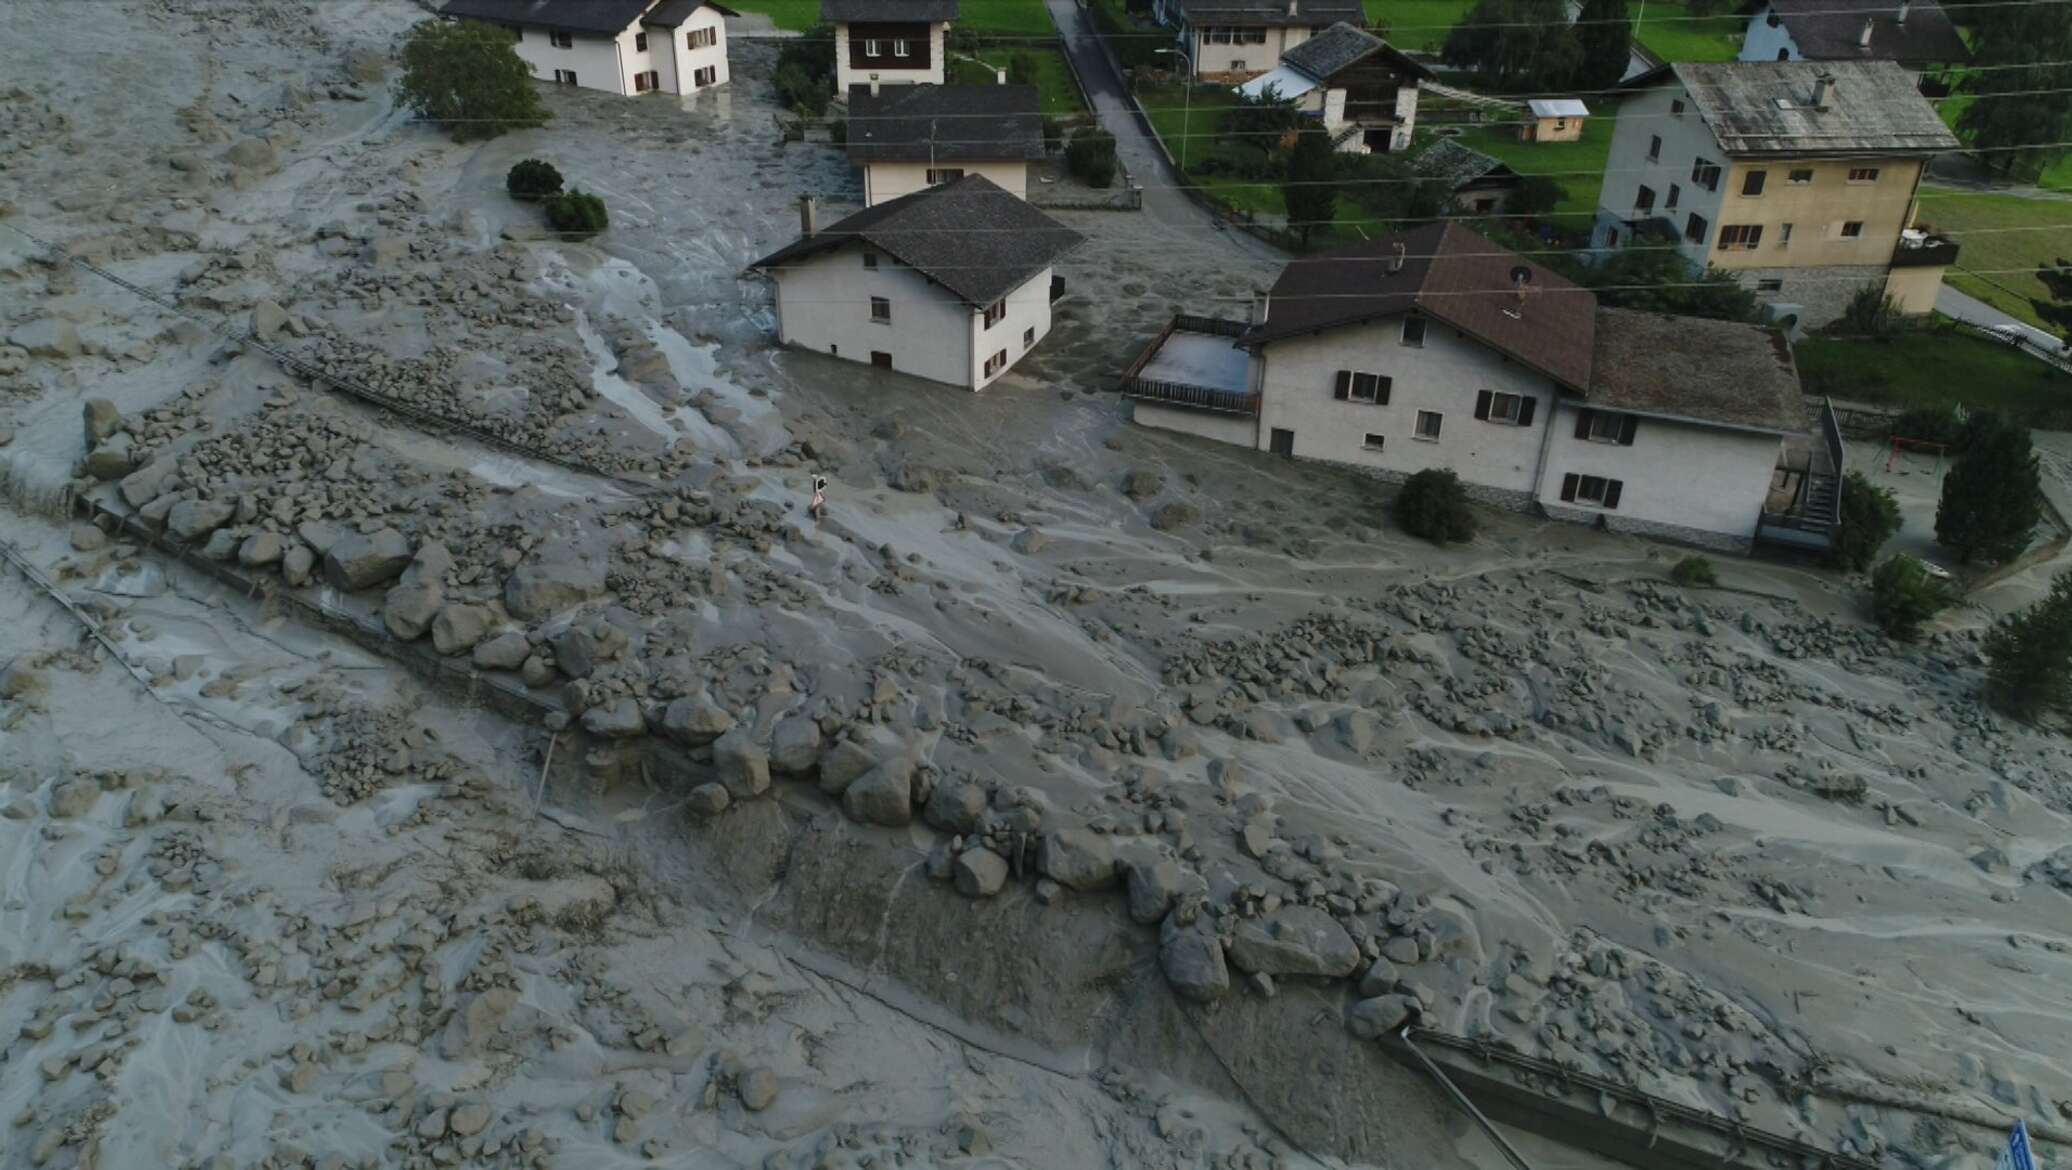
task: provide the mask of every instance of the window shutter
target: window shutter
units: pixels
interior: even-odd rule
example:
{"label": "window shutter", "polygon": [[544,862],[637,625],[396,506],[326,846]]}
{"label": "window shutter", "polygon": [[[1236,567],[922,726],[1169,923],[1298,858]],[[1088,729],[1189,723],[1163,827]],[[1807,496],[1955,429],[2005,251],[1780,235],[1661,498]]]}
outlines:
{"label": "window shutter", "polygon": [[1574,437],[1580,440],[1587,440],[1590,436],[1590,431],[1593,413],[1592,409],[1584,408],[1578,411],[1576,427]]}
{"label": "window shutter", "polygon": [[1603,507],[1608,510],[1616,510],[1619,504],[1622,490],[1622,480],[1607,480],[1603,501]]}
{"label": "window shutter", "polygon": [[1574,502],[1577,493],[1579,478],[1578,473],[1569,473],[1564,476],[1561,489],[1560,497],[1563,502]]}
{"label": "window shutter", "polygon": [[1474,413],[1474,417],[1479,420],[1488,420],[1492,396],[1492,392],[1488,390],[1480,390],[1478,394]]}
{"label": "window shutter", "polygon": [[1392,378],[1385,376],[1378,377],[1376,404],[1385,405],[1389,404],[1392,385]]}
{"label": "window shutter", "polygon": [[1619,439],[1620,445],[1632,446],[1637,428],[1637,416],[1629,414],[1623,418]]}
{"label": "window shutter", "polygon": [[1536,408],[1536,398],[1529,396],[1521,396],[1517,419],[1517,425],[1521,427],[1528,427],[1532,425]]}
{"label": "window shutter", "polygon": [[1339,370],[1336,374],[1334,393],[1334,398],[1341,400],[1348,400],[1350,396],[1351,370]]}

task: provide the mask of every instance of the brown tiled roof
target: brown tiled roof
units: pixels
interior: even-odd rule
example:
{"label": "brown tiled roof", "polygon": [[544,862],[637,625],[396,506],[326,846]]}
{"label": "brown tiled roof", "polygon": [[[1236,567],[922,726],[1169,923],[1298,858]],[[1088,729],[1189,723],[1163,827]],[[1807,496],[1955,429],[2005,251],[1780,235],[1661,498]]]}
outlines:
{"label": "brown tiled roof", "polygon": [[[1429,225],[1290,262],[1273,286],[1266,319],[1249,330],[1239,343],[1248,347],[1418,310],[1577,391],[1590,384],[1596,303],[1593,293],[1455,223]],[[1399,267],[1393,260],[1400,244],[1403,258]],[[1526,276],[1522,295],[1515,275]]]}
{"label": "brown tiled roof", "polygon": [[1789,343],[1779,331],[1765,326],[1602,307],[1596,311],[1594,373],[1584,397],[1589,405],[1741,429],[1797,434],[1807,430],[1801,387]]}
{"label": "brown tiled roof", "polygon": [[449,0],[438,10],[442,15],[503,23],[545,27],[588,34],[615,35],[625,29],[647,10],[652,0]]}
{"label": "brown tiled roof", "polygon": [[[1890,60],[1913,64],[1938,64],[1968,61],[1970,54],[1946,12],[1936,0],[1770,0],[1770,5],[1804,57],[1816,60]],[[1872,25],[1871,42],[1867,47],[1860,42],[1866,20]]]}

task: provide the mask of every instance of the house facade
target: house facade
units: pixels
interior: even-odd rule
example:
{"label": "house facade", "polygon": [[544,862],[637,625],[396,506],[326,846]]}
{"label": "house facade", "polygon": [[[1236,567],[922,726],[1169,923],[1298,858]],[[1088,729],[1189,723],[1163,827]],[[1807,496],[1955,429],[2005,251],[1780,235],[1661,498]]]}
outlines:
{"label": "house facade", "polygon": [[1317,117],[1338,151],[1349,153],[1394,152],[1408,149],[1413,137],[1420,85],[1434,76],[1426,67],[1354,24],[1338,22],[1283,53],[1277,66],[1237,87],[1240,94],[1254,98],[1270,93]]}
{"label": "house facade", "polygon": [[1279,67],[1285,53],[1341,21],[1359,27],[1366,21],[1360,0],[1155,0],[1153,11],[1155,19],[1176,29],[1178,49],[1184,54],[1189,72],[1197,79],[1241,81]]}
{"label": "house facade", "polygon": [[725,16],[737,15],[730,8],[695,0],[450,0],[439,10],[442,16],[497,24],[512,32],[516,52],[540,80],[632,96],[651,93],[690,94],[729,82]]}
{"label": "house facade", "polygon": [[862,173],[866,207],[973,175],[981,175],[1014,198],[1027,198],[1029,165],[1045,157],[1039,94],[1035,86],[1002,84],[991,86],[902,86],[851,95],[846,148],[849,159]]}
{"label": "house facade", "polygon": [[932,187],[867,208],[825,229],[816,228],[812,200],[802,201],[802,237],[750,266],[775,284],[780,340],[784,345],[977,390],[1000,378],[1051,330],[1055,261],[1082,238],[977,174],[952,183]]}
{"label": "house facade", "polygon": [[1839,525],[1834,492],[1842,454],[1808,423],[1789,346],[1767,327],[1600,308],[1594,295],[1460,227],[1446,223],[1292,263],[1245,323],[1179,317],[1124,374],[1136,422],[1284,455],[1348,465],[1392,481],[1429,469],[1451,469],[1477,499],[1499,506],[1731,551],[1747,551],[1759,536],[1780,531],[1815,548]]}
{"label": "house facade", "polygon": [[1930,158],[1959,144],[1908,75],[1890,61],[1676,64],[1636,78],[1622,94],[1593,233],[1592,247],[1605,251],[1635,243],[1671,243],[1697,270],[1709,264],[1736,273],[1777,318],[1811,328],[1834,320],[1864,285],[1880,285],[1905,313],[1928,313],[1957,246],[1914,225],[1917,190]]}
{"label": "house facade", "polygon": [[957,0],[822,0],[821,21],[833,28],[835,41],[835,85],[838,96],[885,86],[944,83],[948,32],[958,15]]}
{"label": "house facade", "polygon": [[1741,61],[1894,61],[1912,72],[1934,74],[1969,61],[1970,52],[1938,0],[1758,0],[1753,7],[1739,56]]}

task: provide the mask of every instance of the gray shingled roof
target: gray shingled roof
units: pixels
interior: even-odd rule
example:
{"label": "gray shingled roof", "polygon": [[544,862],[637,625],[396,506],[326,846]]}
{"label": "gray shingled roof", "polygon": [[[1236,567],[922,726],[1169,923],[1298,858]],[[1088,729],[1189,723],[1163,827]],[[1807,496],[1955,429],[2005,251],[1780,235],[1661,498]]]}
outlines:
{"label": "gray shingled roof", "polygon": [[450,0],[439,10],[441,15],[477,19],[502,23],[545,27],[588,34],[615,35],[625,29],[646,10],[653,0]]}
{"label": "gray shingled roof", "polygon": [[1039,160],[1045,157],[1038,89],[1028,85],[959,86],[912,85],[887,87],[878,94],[858,93],[850,97],[847,150],[851,162],[861,165],[877,162],[965,162]]}
{"label": "gray shingled roof", "polygon": [[1493,180],[1516,184],[1520,177],[1502,161],[1466,146],[1452,138],[1439,138],[1407,158],[1406,163],[1417,175],[1446,182],[1454,191],[1477,181]]}
{"label": "gray shingled roof", "polygon": [[737,11],[707,0],[663,0],[639,20],[645,26],[678,28],[701,7],[711,6],[723,16],[732,17],[740,15]]}
{"label": "gray shingled roof", "polygon": [[[1958,149],[1959,143],[1917,88],[1913,74],[1891,61],[1796,61],[1774,62],[1676,63],[1634,79],[1627,88],[1642,88],[1675,77],[1689,93],[1696,110],[1726,154],[1925,153]],[[1825,73],[1834,79],[1823,108],[1812,107],[1817,79]]]}
{"label": "gray shingled roof", "polygon": [[1596,315],[1593,374],[1584,400],[1591,406],[1757,431],[1798,434],[1808,430],[1800,382],[1789,344],[1779,331],[1765,326],[1630,310],[1599,308]]}
{"label": "gray shingled roof", "polygon": [[[1937,64],[1968,61],[1970,54],[1943,7],[1934,0],[1771,0],[1771,6],[1804,57],[1817,60],[1891,60],[1912,64]],[[1869,46],[1860,43],[1866,20],[1871,21],[1872,35]]]}
{"label": "gray shingled roof", "polygon": [[814,255],[854,243],[866,243],[941,285],[972,306],[988,306],[1013,291],[1081,242],[1083,237],[981,176],[971,175],[953,183],[909,194],[857,212],[811,237],[802,238],[755,262],[749,268],[769,272]]}
{"label": "gray shingled roof", "polygon": [[1324,81],[1340,70],[1365,58],[1381,49],[1384,41],[1365,30],[1345,22],[1339,22],[1284,52],[1281,58],[1282,64],[1296,69],[1315,80]]}
{"label": "gray shingled roof", "polygon": [[1175,0],[1169,7],[1178,9],[1184,23],[1194,26],[1295,27],[1319,27],[1342,21],[1357,25],[1364,24],[1365,16],[1360,0],[1297,0],[1292,14],[1287,0]]}
{"label": "gray shingled roof", "polygon": [[958,0],[821,0],[821,21],[829,23],[881,22],[886,23],[927,23],[954,22],[958,17]]}

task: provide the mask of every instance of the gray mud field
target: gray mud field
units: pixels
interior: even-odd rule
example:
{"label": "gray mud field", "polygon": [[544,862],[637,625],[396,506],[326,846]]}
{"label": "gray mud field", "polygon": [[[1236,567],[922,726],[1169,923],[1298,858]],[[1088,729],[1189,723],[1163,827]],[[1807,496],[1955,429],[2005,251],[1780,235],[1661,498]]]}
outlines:
{"label": "gray mud field", "polygon": [[[1717,589],[1670,584],[1681,549],[1492,512],[1472,545],[1438,550],[1394,530],[1385,487],[1356,475],[1132,428],[1113,378],[1176,308],[1234,313],[1277,266],[1256,244],[1141,212],[1060,212],[1089,242],[1065,262],[1058,328],[981,396],[775,347],[770,291],[741,269],[797,232],[796,196],[816,193],[826,223],[858,199],[839,151],[778,140],[767,45],[737,43],[731,85],[685,101],[551,90],[546,128],[457,146],[394,106],[390,52],[423,10],[402,0],[97,0],[93,22],[54,0],[0,6],[0,375],[0,1076],[0,1167],[1219,1167],[1494,1167],[1489,1137],[1380,1040],[1411,1024],[1543,1059],[1880,1166],[1980,1170],[2007,1119],[2026,1115],[2048,1153],[2072,1125],[2072,772],[2062,736],[2008,722],[1980,704],[1980,632],[2062,566],[2043,563],[1975,597],[1911,647],[1876,632],[1859,582],[1787,562],[1726,561]],[[586,244],[552,239],[501,187],[511,162],[538,155],[608,202],[612,229]],[[1541,1137],[1511,1134],[1540,1168],[1606,1164]],[[824,520],[804,511],[814,472],[834,480]]]}

